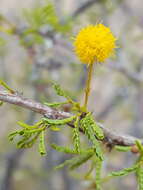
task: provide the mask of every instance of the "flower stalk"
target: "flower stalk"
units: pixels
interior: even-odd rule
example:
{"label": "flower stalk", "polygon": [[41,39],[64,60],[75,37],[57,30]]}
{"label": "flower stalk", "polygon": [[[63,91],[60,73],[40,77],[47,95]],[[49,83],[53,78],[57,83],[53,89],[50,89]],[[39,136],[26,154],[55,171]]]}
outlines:
{"label": "flower stalk", "polygon": [[89,64],[88,68],[88,72],[86,84],[85,93],[84,106],[85,110],[86,110],[88,102],[89,95],[90,95],[91,88],[91,84],[93,69],[93,64],[95,63],[90,63],[92,64]]}

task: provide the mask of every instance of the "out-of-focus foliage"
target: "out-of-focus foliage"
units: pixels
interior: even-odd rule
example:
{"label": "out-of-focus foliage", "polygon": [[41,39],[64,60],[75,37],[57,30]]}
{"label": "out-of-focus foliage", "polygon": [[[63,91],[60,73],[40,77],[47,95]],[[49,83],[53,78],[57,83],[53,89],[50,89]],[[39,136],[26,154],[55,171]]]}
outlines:
{"label": "out-of-focus foliage", "polygon": [[44,26],[47,31],[47,37],[49,35],[53,36],[54,34],[51,33],[58,32],[64,34],[65,34],[70,31],[72,26],[72,23],[69,18],[65,23],[62,23],[62,20],[61,22],[56,14],[55,9],[52,3],[48,2],[45,6],[42,6],[31,9],[25,9],[23,14],[26,19],[27,25],[27,29],[23,32],[22,33],[22,38],[24,38],[22,41],[23,46],[25,44],[24,41],[26,40],[27,45],[30,46],[35,43],[39,43],[38,44],[45,42],[43,38],[45,34],[42,35],[42,30],[44,30]]}

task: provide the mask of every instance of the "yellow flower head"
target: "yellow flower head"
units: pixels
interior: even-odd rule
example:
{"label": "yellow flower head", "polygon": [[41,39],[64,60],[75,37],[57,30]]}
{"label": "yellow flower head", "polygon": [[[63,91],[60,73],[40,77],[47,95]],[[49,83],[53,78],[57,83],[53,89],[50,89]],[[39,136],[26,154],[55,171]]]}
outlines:
{"label": "yellow flower head", "polygon": [[85,63],[90,64],[95,62],[103,62],[108,58],[114,54],[114,48],[116,48],[115,41],[117,40],[111,32],[110,28],[107,27],[102,24],[98,24],[96,25],[90,25],[80,30],[80,31],[76,37],[74,42],[75,50],[76,55],[77,55],[82,63]]}

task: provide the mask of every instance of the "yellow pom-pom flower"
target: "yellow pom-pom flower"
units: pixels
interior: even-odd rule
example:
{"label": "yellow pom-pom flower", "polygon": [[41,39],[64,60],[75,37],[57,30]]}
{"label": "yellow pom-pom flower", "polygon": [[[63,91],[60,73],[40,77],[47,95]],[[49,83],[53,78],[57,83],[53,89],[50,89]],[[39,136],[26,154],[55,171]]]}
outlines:
{"label": "yellow pom-pom flower", "polygon": [[76,54],[79,58],[82,63],[90,64],[96,62],[104,62],[107,58],[111,57],[114,53],[114,49],[116,48],[116,43],[115,45],[116,39],[110,29],[102,24],[99,24],[95,25],[90,25],[80,30],[76,37],[74,42],[75,52]]}

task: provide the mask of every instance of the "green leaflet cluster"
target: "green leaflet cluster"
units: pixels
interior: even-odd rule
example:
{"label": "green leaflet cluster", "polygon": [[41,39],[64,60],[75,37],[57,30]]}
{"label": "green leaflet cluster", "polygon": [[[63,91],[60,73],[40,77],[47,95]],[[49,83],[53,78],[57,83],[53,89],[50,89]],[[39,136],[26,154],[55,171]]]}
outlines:
{"label": "green leaflet cluster", "polygon": [[103,160],[103,155],[100,144],[98,140],[99,138],[100,140],[104,138],[104,135],[102,131],[99,127],[95,122],[93,118],[91,113],[88,113],[85,117],[80,120],[80,125],[83,130],[85,134],[92,143],[92,146],[97,156],[100,160]]}
{"label": "green leaflet cluster", "polygon": [[[62,96],[62,97],[66,98],[67,101],[65,102],[66,105],[68,103],[72,105],[73,109],[73,110],[80,111],[81,108],[79,103],[72,100],[72,99],[68,94],[68,93],[63,90],[59,84],[54,83],[53,86],[53,87],[55,91],[58,96]],[[64,104],[64,103],[60,103],[60,104]]]}
{"label": "green leaflet cluster", "polygon": [[[65,147],[54,144],[51,144],[51,147],[57,151],[64,153],[73,155],[72,159],[66,161],[55,168],[61,168],[65,166],[72,170],[80,166],[89,160],[92,160],[92,158],[96,158],[97,162],[96,167],[96,175],[95,182],[96,180],[97,189],[100,190],[101,176],[101,169],[103,158],[103,154],[101,146],[100,141],[104,139],[104,135],[102,130],[95,121],[93,117],[92,113],[88,112],[77,102],[72,99],[58,84],[53,84],[54,88],[57,94],[58,95],[63,97],[66,99],[64,102],[44,103],[46,105],[52,107],[56,109],[60,107],[62,109],[63,104],[70,104],[71,109],[73,114],[71,117],[62,119],[53,119],[44,117],[38,122],[33,125],[28,125],[23,122],[18,122],[22,129],[14,132],[9,135],[9,141],[13,141],[17,135],[18,136],[17,148],[29,148],[33,146],[37,141],[39,142],[38,149],[41,155],[46,155],[45,140],[45,133],[47,130],[60,131],[60,128],[66,125],[70,125],[73,127],[72,132],[72,136],[73,144],[71,148],[66,146]],[[82,145],[81,140],[81,130],[89,141],[87,144]]]}
{"label": "green leaflet cluster", "polygon": [[13,141],[16,136],[18,135],[20,140],[17,143],[17,148],[30,148],[35,144],[38,139],[39,139],[39,151],[41,155],[45,155],[46,153],[45,142],[44,137],[46,127],[47,129],[47,124],[46,126],[42,121],[38,122],[34,125],[32,126],[22,122],[18,122],[18,124],[24,129],[16,131],[9,134],[9,140],[12,141]]}
{"label": "green leaflet cluster", "polygon": [[90,128],[90,131],[91,129],[94,135],[95,133],[96,138],[100,140],[103,140],[104,139],[104,135],[102,130],[98,125],[93,118],[92,114],[91,113],[90,111],[89,113],[87,113],[85,117],[81,120],[81,124],[82,123],[86,125],[86,128]]}
{"label": "green leaflet cluster", "polygon": [[101,160],[97,159],[96,160],[96,166],[95,164],[96,174],[95,180],[96,186],[96,190],[101,190],[101,176],[102,164]]}
{"label": "green leaflet cluster", "polygon": [[[47,118],[43,118],[43,121],[51,125],[63,125],[73,122],[73,127],[74,125],[73,132],[73,138],[74,152],[78,154],[79,154],[83,151],[81,149],[80,134],[80,130],[82,130],[88,138],[92,145],[92,146],[88,148],[93,150],[93,151],[100,160],[103,160],[103,155],[100,144],[99,140],[103,140],[104,139],[104,135],[102,130],[98,125],[93,118],[92,113],[88,112],[89,113],[83,112],[85,111],[83,107],[81,107],[79,103],[72,100],[69,96],[58,84],[54,84],[53,86],[57,94],[58,95],[63,97],[66,98],[65,104],[66,103],[67,103],[71,104],[72,108],[73,112],[74,110],[75,115],[69,118],[60,120],[52,120]],[[50,104],[49,103],[47,104],[52,106],[50,107],[58,107],[64,104],[63,102],[60,104],[56,103]]]}
{"label": "green leaflet cluster", "polygon": [[[122,169],[122,170],[116,172],[112,172],[107,176],[110,177],[117,177],[129,175],[131,173],[135,173],[137,177],[138,186],[138,190],[143,190],[143,146],[141,142],[137,140],[135,143],[137,147],[140,154],[138,159],[137,159],[136,163],[131,166],[132,167]],[[128,147],[116,146],[116,150],[125,152],[130,150],[131,148],[132,147]]]}
{"label": "green leaflet cluster", "polygon": [[40,44],[44,43],[44,35],[41,35],[41,29],[46,26],[50,36],[51,38],[52,33],[56,32],[60,33],[65,34],[71,30],[72,26],[72,21],[70,18],[68,19],[63,23],[61,23],[56,13],[54,5],[49,1],[48,0],[46,4],[42,6],[40,5],[30,9],[24,9],[23,14],[27,23],[27,28],[20,33],[20,40],[21,44],[27,47],[35,44]]}
{"label": "green leaflet cluster", "polygon": [[76,119],[74,123],[74,127],[75,126],[73,130],[73,140],[75,151],[78,153],[80,153],[81,149],[80,144],[80,140],[79,127],[79,117],[76,117]]}
{"label": "green leaflet cluster", "polygon": [[138,190],[143,190],[143,156],[141,156],[139,163],[139,165],[136,171],[138,184]]}
{"label": "green leaflet cluster", "polygon": [[[99,130],[98,133],[95,134],[95,125],[97,129],[97,126],[94,121],[90,112],[88,115],[83,118],[81,120],[79,115],[76,115],[69,118],[57,120],[51,119],[49,119],[45,117],[42,119],[43,123],[44,123],[49,126],[52,125],[50,126],[56,125],[54,126],[64,125],[69,123],[73,121],[74,121],[74,125],[75,127],[73,129],[73,142],[75,150],[75,151],[77,154],[80,153],[80,137],[79,130],[80,128],[84,131],[88,138],[92,143],[93,144],[92,147],[97,156],[101,160],[103,160],[103,155],[98,139],[99,137],[101,140],[101,137],[104,138],[103,134],[104,133]],[[91,121],[90,119],[91,117]],[[99,136],[96,136],[97,135]]]}
{"label": "green leaflet cluster", "polygon": [[[58,102],[50,103],[45,102],[45,105],[47,105],[55,108],[62,107],[62,105],[67,104],[71,104],[71,108],[74,114],[75,115],[69,118],[57,120],[53,119],[50,119],[46,117],[45,117],[41,120],[48,125],[57,127],[61,125],[61,126],[65,125],[72,124],[73,128],[73,133],[72,137],[73,141],[73,145],[74,149],[72,147],[72,149],[68,147],[62,147],[54,144],[50,145],[56,150],[60,152],[62,152],[70,154],[78,154],[76,161],[78,160],[79,164],[80,165],[86,161],[87,160],[91,158],[91,155],[96,155],[99,160],[103,162],[103,155],[101,147],[99,140],[103,140],[104,139],[104,135],[102,130],[95,121],[91,112],[86,113],[83,107],[81,107],[79,103],[74,101],[69,97],[68,93],[63,90],[58,84],[53,84],[53,86],[57,94],[58,95],[63,97],[67,100],[66,101],[59,103]],[[83,131],[92,145],[90,147],[89,144],[87,149],[82,149],[82,145],[80,139],[80,131]],[[74,159],[69,160],[65,161],[65,163],[61,164],[61,165],[57,167],[60,168],[66,165],[71,165]],[[70,169],[73,167],[69,167]]]}
{"label": "green leaflet cluster", "polygon": [[132,172],[136,172],[138,168],[139,164],[134,164],[134,165],[128,168],[126,168],[116,172],[112,172],[107,176],[112,177],[116,177],[125,176]]}
{"label": "green leaflet cluster", "polygon": [[11,141],[15,140],[14,139],[17,135],[20,136],[20,140],[17,143],[17,148],[31,148],[36,142],[39,138],[39,147],[38,149],[41,155],[45,155],[46,154],[45,141],[45,137],[44,139],[45,133],[45,132],[48,128],[54,131],[55,131],[54,125],[55,126],[64,125],[72,121],[75,117],[76,116],[72,116],[72,117],[64,119],[59,120],[55,120],[46,118],[42,118],[42,120],[38,122],[34,125],[32,126],[27,124],[23,122],[18,122],[18,124],[24,129],[16,131],[9,134],[9,140]]}
{"label": "green leaflet cluster", "polygon": [[90,159],[91,159],[91,158],[94,154],[94,152],[92,151],[89,151],[82,153],[78,156],[76,157],[71,158],[73,159],[67,160],[63,163],[55,167],[55,169],[60,169],[64,167],[64,166],[68,166],[68,168],[72,170],[77,168],[79,167]]}

